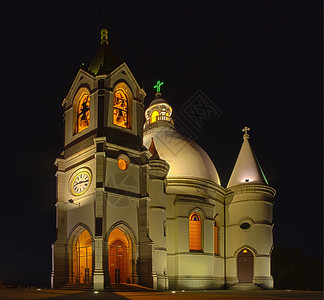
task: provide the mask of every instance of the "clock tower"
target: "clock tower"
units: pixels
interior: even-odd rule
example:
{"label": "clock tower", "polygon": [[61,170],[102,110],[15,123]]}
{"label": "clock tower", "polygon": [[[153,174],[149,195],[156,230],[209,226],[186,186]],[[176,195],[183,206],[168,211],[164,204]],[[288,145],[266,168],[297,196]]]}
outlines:
{"label": "clock tower", "polygon": [[[68,93],[62,104],[64,111],[64,149],[56,161],[57,170],[56,174],[57,184],[56,219],[57,239],[52,246],[52,272],[51,279],[52,287],[79,284],[93,285],[94,289],[103,289],[110,284],[119,283],[137,283],[156,288],[156,281],[152,264],[153,242],[149,237],[148,218],[148,201],[149,161],[147,151],[143,146],[144,100],[145,92],[138,84],[128,67],[114,56],[108,43],[108,29],[102,29],[100,47],[88,68],[80,68]],[[159,176],[154,179],[159,182]]]}

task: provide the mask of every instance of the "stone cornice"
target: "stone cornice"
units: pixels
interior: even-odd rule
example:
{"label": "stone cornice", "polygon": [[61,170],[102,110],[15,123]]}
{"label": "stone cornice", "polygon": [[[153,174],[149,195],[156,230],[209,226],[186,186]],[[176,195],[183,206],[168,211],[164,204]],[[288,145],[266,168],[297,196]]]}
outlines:
{"label": "stone cornice", "polygon": [[216,183],[213,182],[209,180],[199,178],[173,177],[168,177],[167,180],[167,185],[171,187],[172,186],[177,186],[186,187],[184,186],[195,188],[203,188],[209,191],[210,192],[214,192],[216,193],[218,197],[225,197],[226,193],[226,189]]}
{"label": "stone cornice", "polygon": [[273,188],[269,186],[261,184],[249,183],[243,183],[226,189],[226,197],[229,197],[234,195],[232,194],[238,195],[236,194],[254,193],[263,194],[270,197],[274,198],[276,194],[276,190]]}

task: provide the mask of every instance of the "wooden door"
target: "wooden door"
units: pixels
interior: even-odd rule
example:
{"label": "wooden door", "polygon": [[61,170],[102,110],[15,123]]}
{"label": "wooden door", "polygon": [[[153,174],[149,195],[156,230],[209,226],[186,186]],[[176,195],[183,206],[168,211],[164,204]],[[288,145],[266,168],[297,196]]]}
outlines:
{"label": "wooden door", "polygon": [[252,252],[247,249],[242,249],[244,250],[240,251],[237,257],[237,270],[238,282],[252,282],[253,280],[253,262],[254,258]]}
{"label": "wooden door", "polygon": [[114,284],[127,283],[128,271],[129,270],[128,263],[128,250],[124,242],[120,240],[116,240],[110,245],[109,246],[109,270],[111,279],[111,283]]}

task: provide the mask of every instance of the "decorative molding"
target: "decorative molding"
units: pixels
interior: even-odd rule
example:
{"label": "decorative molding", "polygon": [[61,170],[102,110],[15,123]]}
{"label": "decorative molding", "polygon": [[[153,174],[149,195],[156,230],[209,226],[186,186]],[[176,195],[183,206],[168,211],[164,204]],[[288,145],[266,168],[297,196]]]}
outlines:
{"label": "decorative molding", "polygon": [[[226,189],[214,182],[206,179],[196,178],[193,177],[189,178],[174,177],[170,178],[167,178],[168,186],[182,186],[180,187],[186,186],[194,188],[205,189],[210,192],[212,193],[216,193],[220,198],[224,198],[226,194]],[[217,198],[214,200],[218,200]]]}
{"label": "decorative molding", "polygon": [[273,188],[269,186],[261,184],[251,183],[241,183],[243,184],[236,185],[232,187],[226,189],[226,196],[232,195],[233,191],[235,195],[239,194],[250,193],[254,193],[263,194],[268,196],[272,198],[274,198],[276,194],[276,190]]}

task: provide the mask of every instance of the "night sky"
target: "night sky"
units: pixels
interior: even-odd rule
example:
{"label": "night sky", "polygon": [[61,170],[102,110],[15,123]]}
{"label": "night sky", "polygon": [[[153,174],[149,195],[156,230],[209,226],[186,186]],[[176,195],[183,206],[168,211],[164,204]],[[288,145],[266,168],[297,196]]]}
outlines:
{"label": "night sky", "polygon": [[189,124],[188,133],[192,133],[197,143],[205,149],[217,168],[223,187],[227,184],[242,143],[242,128],[246,125],[250,127],[250,142],[271,186],[277,190],[274,209],[274,242],[291,248],[298,247],[308,256],[322,257],[323,248],[322,145],[322,1],[216,0],[212,1],[88,1],[19,1],[2,4],[1,48],[2,58],[2,190],[0,220],[2,234],[0,256],[0,280],[24,284],[49,284],[51,269],[51,245],[55,240],[55,159],[63,149],[62,103],[76,75],[81,63],[89,64],[100,44],[101,15],[104,11],[109,33],[109,42],[115,53],[123,59],[147,94],[146,107],[154,98],[153,84],[158,80],[163,80],[162,95],[172,105],[175,118],[184,121],[181,114],[194,94],[200,90],[219,110],[219,114],[204,121],[202,130],[198,132]]}

